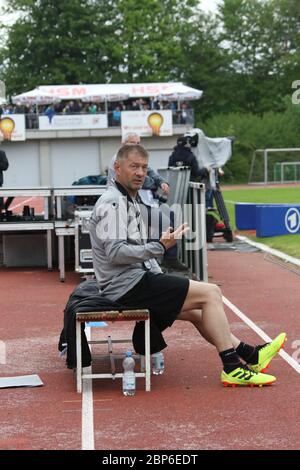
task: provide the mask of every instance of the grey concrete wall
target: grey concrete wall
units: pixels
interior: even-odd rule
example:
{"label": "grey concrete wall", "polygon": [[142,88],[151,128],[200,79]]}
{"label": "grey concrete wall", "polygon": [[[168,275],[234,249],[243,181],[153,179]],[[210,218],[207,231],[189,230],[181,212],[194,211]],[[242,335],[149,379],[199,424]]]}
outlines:
{"label": "grey concrete wall", "polygon": [[[2,142],[1,147],[6,153],[10,164],[9,168],[4,174],[4,186],[8,187],[27,186],[60,186],[69,185],[80,177],[92,174],[105,174],[105,170],[109,165],[112,157],[117,151],[121,143],[121,128],[111,128],[106,130],[49,131],[30,130],[26,132],[26,140],[22,142]],[[167,166],[169,156],[178,136],[186,132],[188,128],[184,126],[174,126],[174,135],[169,137],[159,137],[143,138],[142,143],[150,153],[150,165],[155,169]]]}
{"label": "grey concrete wall", "polygon": [[0,148],[5,151],[9,162],[9,169],[3,173],[4,178],[4,182],[3,186],[11,187],[34,186],[39,186],[42,184],[40,170],[40,161],[39,157],[40,153],[39,146],[39,141],[27,141],[23,142],[3,142]]}

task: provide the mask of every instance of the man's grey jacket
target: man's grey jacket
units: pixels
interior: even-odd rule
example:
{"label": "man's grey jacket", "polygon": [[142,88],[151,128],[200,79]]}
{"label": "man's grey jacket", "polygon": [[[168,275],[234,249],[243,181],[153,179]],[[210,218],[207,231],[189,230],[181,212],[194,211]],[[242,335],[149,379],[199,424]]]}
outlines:
{"label": "man's grey jacket", "polygon": [[162,272],[155,258],[162,256],[165,251],[164,246],[159,242],[147,242],[147,233],[141,215],[141,207],[136,200],[131,198],[117,181],[114,185],[108,187],[106,191],[98,200],[94,208],[90,222],[90,234],[93,256],[94,270],[102,295],[114,301],[119,299],[139,282],[147,270],[157,274]]}

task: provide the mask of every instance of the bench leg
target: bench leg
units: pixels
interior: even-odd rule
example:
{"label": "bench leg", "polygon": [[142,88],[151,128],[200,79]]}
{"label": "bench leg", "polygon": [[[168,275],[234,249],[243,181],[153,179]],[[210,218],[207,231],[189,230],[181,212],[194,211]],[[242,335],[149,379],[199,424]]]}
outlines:
{"label": "bench leg", "polygon": [[58,238],[58,249],[59,265],[60,281],[63,282],[65,281],[65,263],[64,244],[64,237],[61,235],[59,235]]}
{"label": "bench leg", "polygon": [[76,352],[77,364],[76,373],[77,391],[78,393],[82,393],[82,361],[81,340],[81,323],[78,321],[76,321]]}
{"label": "bench leg", "polygon": [[150,345],[150,320],[148,319],[146,320],[145,321],[145,369],[145,387],[146,391],[150,391],[151,389],[151,366]]}

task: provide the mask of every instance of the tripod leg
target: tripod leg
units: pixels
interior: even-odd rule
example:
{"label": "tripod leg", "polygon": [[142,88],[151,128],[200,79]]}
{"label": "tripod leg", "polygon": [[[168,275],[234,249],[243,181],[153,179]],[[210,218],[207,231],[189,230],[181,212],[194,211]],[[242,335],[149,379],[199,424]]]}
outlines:
{"label": "tripod leg", "polygon": [[232,232],[230,225],[229,215],[226,207],[224,201],[220,188],[217,188],[214,192],[214,197],[219,214],[221,218],[224,222],[225,228],[224,233],[224,237],[226,241],[231,242],[233,241],[233,237]]}
{"label": "tripod leg", "polygon": [[8,209],[10,205],[14,199],[14,197],[7,197],[7,198],[4,205],[5,210],[9,210]]}

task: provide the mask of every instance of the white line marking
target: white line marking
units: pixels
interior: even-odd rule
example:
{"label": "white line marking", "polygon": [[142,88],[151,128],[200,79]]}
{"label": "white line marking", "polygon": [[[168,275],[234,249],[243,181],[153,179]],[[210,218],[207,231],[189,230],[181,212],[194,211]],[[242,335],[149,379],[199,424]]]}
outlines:
{"label": "white line marking", "polygon": [[238,202],[236,201],[224,199],[224,202],[227,203],[231,204],[235,204]]}
{"label": "white line marking", "polygon": [[[93,403],[92,378],[83,380],[82,399],[82,450],[95,450],[94,435],[94,426]],[[91,338],[91,331],[90,327],[86,327],[85,331],[88,342]],[[84,368],[85,374],[92,373],[91,366]]]}
{"label": "white line marking", "polygon": [[30,200],[35,199],[35,195],[34,197],[31,197],[13,206],[11,206],[10,205],[9,210],[12,210],[18,207],[22,206],[26,203],[32,201]]}
{"label": "white line marking", "polygon": [[278,250],[271,248],[270,247],[266,245],[261,243],[255,242],[246,237],[242,236],[236,236],[236,238],[260,249],[279,258],[283,259],[284,261],[289,262],[298,266],[300,266],[300,259],[290,256]]}
{"label": "white line marking", "polygon": [[[233,313],[234,313],[240,318],[252,329],[266,342],[271,342],[272,340],[268,335],[251,320],[233,304],[225,297],[223,296],[222,298],[225,305],[231,309]],[[282,349],[279,353],[279,354],[288,364],[296,370],[296,372],[300,373],[300,364],[299,364],[289,355],[284,351]]]}

